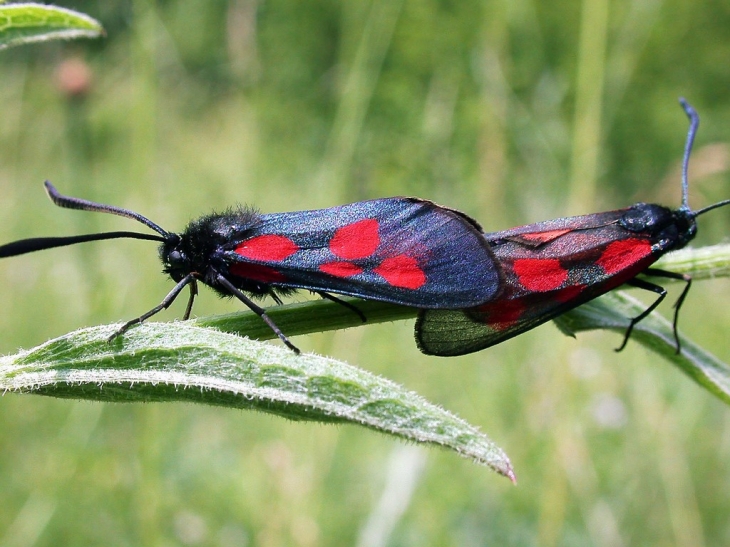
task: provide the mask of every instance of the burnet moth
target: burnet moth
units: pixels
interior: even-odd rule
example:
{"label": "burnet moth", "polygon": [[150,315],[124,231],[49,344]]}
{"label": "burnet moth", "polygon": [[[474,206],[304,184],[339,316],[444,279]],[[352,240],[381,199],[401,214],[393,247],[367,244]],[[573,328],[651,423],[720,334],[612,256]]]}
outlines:
{"label": "burnet moth", "polygon": [[423,353],[440,356],[457,356],[481,350],[518,335],[622,285],[632,286],[654,292],[659,296],[643,313],[631,319],[618,352],[624,348],[635,325],[655,309],[666,296],[666,289],[636,276],[640,274],[682,280],[686,284],[675,305],[673,328],[677,351],[681,350],[677,328],[678,312],[691,286],[691,277],[649,267],[666,253],[683,247],[696,236],[698,216],[730,203],[726,200],[693,212],[688,203],[688,161],[699,124],[699,114],[683,99],[679,100],[690,121],[683,158],[682,181],[682,204],[676,211],[657,204],[639,203],[625,209],[546,221],[501,232],[483,234],[496,258],[500,277],[500,291],[494,298],[478,306],[460,310],[421,310],[415,326],[416,343]]}
{"label": "burnet moth", "polygon": [[224,296],[237,298],[262,318],[290,349],[299,351],[252,298],[270,296],[278,304],[282,304],[279,296],[306,289],[359,311],[329,292],[421,308],[470,308],[493,298],[499,288],[499,277],[490,246],[477,222],[461,213],[421,199],[400,197],[370,200],[325,209],[261,215],[251,208],[240,207],[192,221],[181,234],[168,232],[140,214],[121,208],[61,195],[50,182],[45,182],[46,191],[54,204],[65,208],[114,214],[136,220],[157,233],[151,234],[121,231],[62,237],[30,238],[0,246],[0,258],[85,242],[121,238],[160,241],[159,255],[165,271],[177,283],[158,306],[124,324],[110,339],[169,307],[187,285],[191,291],[183,319],[189,318],[199,281]]}

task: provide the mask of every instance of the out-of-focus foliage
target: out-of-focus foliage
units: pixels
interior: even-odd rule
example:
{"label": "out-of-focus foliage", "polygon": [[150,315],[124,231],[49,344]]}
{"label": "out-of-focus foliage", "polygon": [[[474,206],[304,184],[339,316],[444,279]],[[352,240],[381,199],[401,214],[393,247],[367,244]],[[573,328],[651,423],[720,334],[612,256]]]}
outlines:
{"label": "out-of-focus foliage", "polygon": [[[62,192],[133,208],[171,230],[180,229],[189,218],[239,202],[254,203],[266,212],[318,207],[385,195],[415,194],[467,211],[492,231],[527,222],[621,206],[640,200],[679,204],[678,166],[687,124],[676,97],[687,96],[703,117],[690,181],[694,208],[728,196],[728,46],[730,14],[722,2],[427,2],[416,0],[331,2],[134,0],[127,2],[78,2],[71,7],[101,20],[109,36],[103,41],[37,45],[5,51],[0,57],[0,239],[130,228],[126,220],[53,208],[43,195],[41,181],[51,178]],[[208,545],[381,545],[449,545],[724,544],[730,540],[730,415],[724,405],[634,343],[617,356],[618,334],[580,334],[572,341],[549,325],[479,354],[456,359],[427,358],[417,353],[408,322],[295,339],[296,343],[391,377],[482,427],[510,456],[520,478],[517,487],[450,454],[418,451],[360,429],[321,427],[213,408],[178,405],[106,405],[7,395],[2,400],[0,435],[0,545],[172,544]],[[152,307],[169,289],[151,244],[137,241],[114,241],[51,251],[1,262],[0,352],[10,353],[79,327],[130,318]],[[681,326],[699,343],[727,360],[728,283],[710,280],[696,283],[682,310]],[[701,217],[698,244],[722,241],[729,229],[727,210]],[[195,311],[202,315],[237,308],[203,290]],[[174,308],[164,318],[180,317],[182,309]]]}

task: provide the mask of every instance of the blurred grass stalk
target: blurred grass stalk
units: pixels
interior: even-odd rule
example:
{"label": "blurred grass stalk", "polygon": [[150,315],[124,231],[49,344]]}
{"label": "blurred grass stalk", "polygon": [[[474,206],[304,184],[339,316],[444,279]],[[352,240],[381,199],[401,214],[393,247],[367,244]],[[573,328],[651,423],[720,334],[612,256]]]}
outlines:
{"label": "blurred grass stalk", "polygon": [[[340,52],[345,55],[354,50],[353,59],[339,58],[339,65],[344,73],[339,83],[337,107],[321,164],[319,175],[315,178],[314,192],[320,202],[330,202],[335,195],[334,203],[343,203],[358,199],[353,193],[351,184],[346,183],[352,180],[353,158],[360,139],[370,103],[381,73],[384,60],[391,43],[396,24],[403,4],[403,0],[374,0],[370,6],[363,26],[362,15],[363,6],[356,2],[343,3],[344,16],[350,31],[343,34],[345,43]],[[353,40],[348,45],[347,40]]]}
{"label": "blurred grass stalk", "polygon": [[606,63],[606,46],[609,12],[608,0],[583,0],[582,6],[576,87],[575,105],[573,127],[572,161],[568,202],[568,214],[576,214],[586,207],[595,207],[597,178],[602,138],[601,117],[602,113]]}

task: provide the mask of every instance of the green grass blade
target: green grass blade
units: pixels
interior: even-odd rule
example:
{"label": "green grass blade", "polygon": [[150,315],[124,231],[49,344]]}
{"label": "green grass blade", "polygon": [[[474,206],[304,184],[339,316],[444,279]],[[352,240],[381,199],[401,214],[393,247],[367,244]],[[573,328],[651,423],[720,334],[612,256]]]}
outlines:
{"label": "green grass blade", "polygon": [[[395,321],[416,318],[418,309],[379,302],[344,297],[341,299],[356,307],[366,318],[365,323],[360,316],[352,310],[338,303],[323,299],[272,307],[265,311],[287,336],[293,336]],[[248,310],[228,314],[198,318],[193,320],[194,324],[203,327],[211,327],[222,331],[246,336],[259,340],[273,339],[277,337],[259,316]]]}
{"label": "green grass blade", "polygon": [[81,13],[59,7],[32,3],[6,4],[0,5],[0,50],[13,46],[56,39],[93,38],[101,36],[104,32],[101,24],[92,18]]}
{"label": "green grass blade", "polygon": [[0,359],[0,390],[68,398],[115,402],[149,402],[186,401],[270,413],[293,420],[356,424],[417,443],[438,445],[452,450],[515,480],[508,457],[488,437],[469,424],[397,384],[341,362],[313,354],[297,355],[287,349],[184,323],[149,323],[133,329],[110,343],[106,340],[120,325],[83,329],[48,342],[34,349]]}
{"label": "green grass blade", "polygon": [[[687,248],[672,252],[661,258],[653,267],[683,274],[690,274],[695,281],[724,277],[730,277],[730,244],[719,244],[698,248]],[[667,278],[661,278],[669,282],[673,280]]]}

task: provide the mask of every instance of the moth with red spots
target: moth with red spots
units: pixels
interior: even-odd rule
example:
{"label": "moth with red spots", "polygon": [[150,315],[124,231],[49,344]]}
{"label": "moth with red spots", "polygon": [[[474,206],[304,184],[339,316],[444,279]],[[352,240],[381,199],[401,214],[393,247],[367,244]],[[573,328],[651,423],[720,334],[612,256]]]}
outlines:
{"label": "moth with red spots", "polygon": [[683,159],[682,188],[682,206],[675,210],[654,204],[638,203],[626,209],[546,221],[501,232],[483,234],[497,260],[500,277],[500,290],[494,298],[478,306],[460,310],[424,310],[419,313],[415,328],[417,345],[423,353],[441,356],[457,356],[481,350],[516,336],[622,285],[632,286],[651,291],[659,295],[645,311],[630,321],[619,351],[625,347],[634,326],[655,309],[667,294],[663,287],[636,277],[640,274],[683,280],[686,284],[675,305],[674,334],[678,353],[680,346],[677,330],[678,312],[690,288],[690,276],[649,268],[666,252],[682,248],[695,237],[697,229],[696,217],[704,213],[730,203],[726,200],[694,212],[688,205],[687,173],[689,157],[699,122],[698,113],[683,99],[679,100],[691,122]]}
{"label": "moth with red spots", "polygon": [[250,297],[270,296],[280,305],[280,295],[287,295],[298,289],[306,289],[360,311],[328,293],[334,293],[422,308],[469,308],[489,300],[497,293],[499,279],[493,255],[478,223],[462,213],[415,198],[383,198],[325,209],[263,215],[249,208],[240,208],[206,216],[191,222],[181,234],[168,232],[140,214],[125,209],[62,195],[47,181],[45,187],[53,203],[61,207],[114,214],[141,222],[159,235],[130,232],[111,232],[75,236],[26,239],[0,246],[0,258],[89,241],[122,238],[161,241],[159,254],[165,271],[177,284],[158,306],[125,324],[112,338],[170,306],[186,285],[191,289],[184,319],[189,317],[200,280],[223,296],[236,297],[262,318],[288,347],[299,352],[268,316]]}

